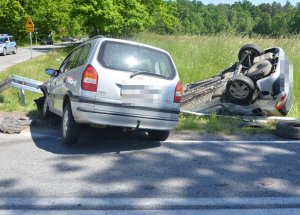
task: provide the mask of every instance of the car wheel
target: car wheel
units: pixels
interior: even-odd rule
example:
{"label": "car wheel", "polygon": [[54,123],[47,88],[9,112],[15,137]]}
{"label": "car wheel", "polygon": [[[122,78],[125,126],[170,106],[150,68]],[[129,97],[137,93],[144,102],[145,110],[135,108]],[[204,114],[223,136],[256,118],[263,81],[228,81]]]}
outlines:
{"label": "car wheel", "polygon": [[13,52],[13,54],[16,54],[17,52],[17,47],[14,47]]}
{"label": "car wheel", "polygon": [[166,130],[168,131],[162,130],[150,130],[146,133],[148,133],[148,136],[150,140],[157,141],[165,141],[168,137],[170,133],[170,131]]}
{"label": "car wheel", "polygon": [[238,56],[238,60],[241,61],[245,54],[250,53],[250,54],[242,63],[242,65],[248,68],[249,68],[253,65],[253,61],[255,57],[262,55],[263,51],[260,48],[253,44],[245,44],[239,51]]}
{"label": "car wheel", "polygon": [[50,110],[49,109],[48,99],[48,95],[45,94],[44,99],[42,113],[42,118],[46,119],[47,117],[48,119],[51,114]]}
{"label": "car wheel", "polygon": [[62,122],[62,131],[63,143],[68,144],[76,144],[80,136],[80,132],[81,128],[80,129],[80,124],[76,123],[73,117],[70,103],[68,103],[64,108]]}
{"label": "car wheel", "polygon": [[276,124],[276,134],[281,137],[290,139],[294,139],[299,140],[300,138],[300,122],[294,121],[281,121]]}
{"label": "car wheel", "polygon": [[268,76],[271,72],[272,68],[272,64],[267,60],[262,60],[264,61],[260,61],[255,64],[248,70],[247,75],[250,78],[254,81],[256,81],[264,77]]}
{"label": "car wheel", "polygon": [[7,55],[7,51],[6,48],[4,48],[2,54],[2,56],[6,56]]}
{"label": "car wheel", "polygon": [[226,89],[226,93],[229,98],[229,99],[240,102],[246,102],[250,101],[255,90],[255,87],[253,82],[249,77],[242,75],[236,75],[238,76],[234,76],[227,82]]}

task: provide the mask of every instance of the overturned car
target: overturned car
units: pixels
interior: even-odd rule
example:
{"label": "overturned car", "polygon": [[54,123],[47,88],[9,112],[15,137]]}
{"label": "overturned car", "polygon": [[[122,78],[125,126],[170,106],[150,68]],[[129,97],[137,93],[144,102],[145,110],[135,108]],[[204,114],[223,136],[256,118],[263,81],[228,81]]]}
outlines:
{"label": "overturned car", "polygon": [[207,79],[188,84],[184,86],[181,104],[181,110],[191,111],[201,113],[212,113],[229,115],[264,116],[284,116],[288,114],[292,107],[293,101],[293,73],[292,68],[284,51],[278,47],[269,48],[263,51],[255,45],[251,44],[247,44],[242,47],[238,54],[238,62],[223,71],[219,74]]}

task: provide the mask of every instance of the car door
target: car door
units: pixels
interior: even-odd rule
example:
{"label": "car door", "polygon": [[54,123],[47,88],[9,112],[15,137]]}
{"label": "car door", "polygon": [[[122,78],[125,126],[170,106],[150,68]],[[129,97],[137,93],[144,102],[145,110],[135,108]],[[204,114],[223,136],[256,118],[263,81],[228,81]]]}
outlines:
{"label": "car door", "polygon": [[8,53],[11,52],[10,41],[8,37],[4,39],[6,40],[5,41],[6,45],[5,44],[6,50]]}
{"label": "car door", "polygon": [[58,71],[58,74],[53,80],[50,87],[53,100],[53,111],[57,113],[58,115],[62,115],[63,111],[63,101],[64,97],[66,94],[67,90],[65,86],[66,77],[67,75],[76,65],[77,60],[79,55],[81,51],[81,47],[79,47],[72,51],[69,55],[64,61],[60,67]]}
{"label": "car door", "polygon": [[9,52],[13,52],[14,46],[14,41],[12,37],[9,37],[8,40],[8,50]]}

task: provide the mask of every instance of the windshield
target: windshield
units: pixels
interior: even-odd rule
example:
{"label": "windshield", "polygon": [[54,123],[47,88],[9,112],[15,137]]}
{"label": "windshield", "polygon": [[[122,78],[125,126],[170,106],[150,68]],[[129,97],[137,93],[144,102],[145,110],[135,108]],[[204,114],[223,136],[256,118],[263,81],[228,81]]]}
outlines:
{"label": "windshield", "polygon": [[4,38],[0,38],[0,43],[6,43],[4,42],[8,39]]}
{"label": "windshield", "polygon": [[175,70],[172,62],[170,58],[166,53],[153,49],[141,46],[128,44],[119,42],[105,41],[103,45],[103,48],[99,54],[99,60],[103,67],[110,68],[110,69],[126,71],[130,72],[143,74],[147,75],[147,73],[156,75],[156,77],[160,77],[164,78],[171,79],[175,76]]}

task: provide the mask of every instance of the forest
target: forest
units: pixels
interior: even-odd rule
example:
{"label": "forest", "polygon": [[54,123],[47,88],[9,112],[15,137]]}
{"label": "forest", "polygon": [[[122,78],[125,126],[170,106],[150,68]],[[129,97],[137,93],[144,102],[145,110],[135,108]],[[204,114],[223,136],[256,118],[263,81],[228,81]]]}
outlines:
{"label": "forest", "polygon": [[15,36],[18,41],[28,41],[28,35],[25,31],[25,24],[26,18],[30,15],[35,25],[38,36],[51,32],[57,37],[67,35],[75,36],[86,35],[91,36],[99,34],[115,37],[130,37],[140,32],[146,31],[160,34],[199,35],[209,35],[226,34],[255,36],[259,35],[276,38],[283,36],[299,34],[300,30],[300,3],[293,5],[288,1],[283,5],[275,2],[271,4],[265,3],[256,6],[247,0],[239,1],[232,4],[220,4],[216,5],[212,4],[205,5],[201,1],[177,0],[85,0],[0,0],[0,33],[7,33]]}

